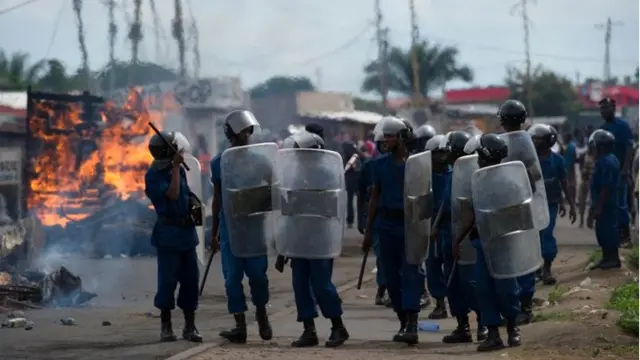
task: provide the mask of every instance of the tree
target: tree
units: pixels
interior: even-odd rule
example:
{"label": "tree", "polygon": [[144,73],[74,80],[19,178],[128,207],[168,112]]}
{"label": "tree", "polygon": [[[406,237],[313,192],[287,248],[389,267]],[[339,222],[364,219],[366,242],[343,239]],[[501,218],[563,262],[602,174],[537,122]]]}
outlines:
{"label": "tree", "polygon": [[[566,116],[579,110],[581,105],[578,100],[578,96],[570,80],[551,71],[538,67],[532,73],[532,98],[533,114],[536,116]],[[515,68],[508,68],[507,71],[506,83],[510,90],[512,98],[520,100],[526,105],[527,99],[525,84],[526,75],[521,71]]]}
{"label": "tree", "polygon": [[34,87],[39,90],[53,92],[61,92],[66,93],[75,90],[81,89],[84,85],[81,81],[83,77],[82,74],[70,74],[68,73],[65,65],[60,61],[56,59],[43,60],[37,79],[35,80]]}
{"label": "tree", "polygon": [[[425,96],[433,90],[440,89],[449,81],[458,80],[469,82],[473,80],[473,73],[471,69],[458,63],[458,49],[453,46],[442,46],[437,44],[431,45],[428,41],[424,41],[415,47],[419,66],[420,91]],[[414,81],[412,65],[412,49],[404,50],[398,47],[392,47],[387,58],[388,71],[386,83],[389,91],[401,93],[410,96],[414,91]],[[379,93],[379,87],[381,75],[379,63],[375,60],[364,67],[365,77],[362,86],[362,91]]]}
{"label": "tree", "polygon": [[29,64],[29,55],[21,52],[10,54],[0,50],[0,90],[5,91],[25,91],[29,84],[34,83],[44,64],[42,61],[33,64]]}
{"label": "tree", "polygon": [[274,76],[251,88],[250,93],[251,97],[255,99],[273,95],[294,93],[302,91],[315,91],[315,87],[309,78],[305,77],[296,77]]}
{"label": "tree", "polygon": [[166,81],[176,81],[180,77],[172,70],[153,63],[143,62],[134,63],[122,62],[116,62],[111,66],[106,67],[97,75],[100,89],[106,92],[111,90],[111,82],[110,76],[114,77],[113,85],[114,89],[119,89],[134,85],[141,86]]}

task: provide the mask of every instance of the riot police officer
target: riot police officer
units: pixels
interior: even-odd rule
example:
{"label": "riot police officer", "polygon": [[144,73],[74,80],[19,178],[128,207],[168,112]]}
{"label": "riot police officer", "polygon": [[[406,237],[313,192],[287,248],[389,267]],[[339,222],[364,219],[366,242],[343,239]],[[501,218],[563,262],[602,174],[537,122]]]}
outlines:
{"label": "riot police officer", "polygon": [[521,130],[522,124],[524,124],[526,120],[527,116],[527,112],[525,107],[520,101],[511,99],[503,103],[500,107],[498,113],[500,123],[503,128],[505,132],[509,132]]}
{"label": "riot police officer", "polygon": [[152,245],[157,248],[157,263],[158,267],[157,292],[154,299],[154,304],[161,312],[161,341],[173,341],[177,339],[172,329],[171,312],[175,307],[175,290],[179,283],[177,306],[183,310],[185,324],[182,335],[186,339],[193,342],[202,342],[202,338],[195,325],[195,312],[198,306],[198,293],[199,271],[196,250],[198,239],[195,226],[190,213],[190,192],[185,171],[182,167],[184,149],[179,149],[176,143],[178,134],[174,132],[161,132],[150,139],[149,150],[154,159],[145,176],[145,193],[152,203],[158,217],[151,236]]}
{"label": "riot police officer", "polygon": [[431,125],[425,124],[415,129],[414,134],[415,140],[415,144],[417,151],[424,151],[426,146],[427,142],[437,134],[436,130]]}

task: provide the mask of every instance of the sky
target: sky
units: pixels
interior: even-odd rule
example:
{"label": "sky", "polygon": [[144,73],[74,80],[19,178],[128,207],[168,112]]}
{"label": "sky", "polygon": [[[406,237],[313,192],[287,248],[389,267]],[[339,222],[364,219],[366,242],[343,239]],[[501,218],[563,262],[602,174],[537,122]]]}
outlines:
{"label": "sky", "polygon": [[[364,65],[376,58],[374,0],[183,0],[186,28],[194,18],[198,28],[201,59],[200,76],[228,75],[239,76],[248,88],[274,75],[307,76],[322,90],[360,93]],[[595,27],[611,17],[614,23],[611,44],[611,69],[614,76],[633,75],[639,59],[638,0],[530,0],[528,8],[532,25],[530,45],[533,65],[541,65],[574,80],[602,76],[604,67],[604,31]],[[522,18],[511,10],[518,0],[414,0],[420,35],[434,43],[457,46],[460,51],[459,62],[473,68],[475,76],[471,84],[451,82],[448,89],[503,84],[506,66],[524,67],[524,33]],[[9,52],[28,52],[33,62],[43,58],[57,58],[74,68],[80,65],[81,58],[78,45],[76,23],[71,0],[33,0],[28,4],[11,11],[3,11],[26,0],[0,0],[0,49]],[[155,0],[160,26],[155,28],[149,0],[143,0],[143,39],[140,59],[178,68],[177,46],[171,35],[170,25],[174,10],[172,0]],[[107,9],[102,0],[84,0],[82,9],[91,68],[96,69],[104,66],[108,58]],[[410,44],[410,12],[407,0],[380,0],[384,25],[388,27],[391,46],[408,48]],[[133,0],[117,0],[116,18],[119,23],[119,33],[115,50],[118,59],[130,59],[130,44],[127,38],[127,24],[133,17]],[[194,56],[191,50],[186,57],[191,72]]]}

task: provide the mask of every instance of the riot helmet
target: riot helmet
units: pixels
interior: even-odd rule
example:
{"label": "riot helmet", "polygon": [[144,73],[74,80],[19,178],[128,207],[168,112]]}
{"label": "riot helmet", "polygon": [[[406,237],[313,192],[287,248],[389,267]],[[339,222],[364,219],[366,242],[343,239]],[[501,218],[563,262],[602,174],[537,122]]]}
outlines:
{"label": "riot helmet", "polygon": [[154,134],[149,141],[148,148],[153,158],[157,160],[169,159],[175,155],[175,146],[171,146],[175,143],[175,132],[162,131],[158,134]]}
{"label": "riot helmet", "polygon": [[464,131],[457,130],[448,133],[445,137],[441,143],[441,147],[452,156],[457,159],[458,158],[465,155],[464,148],[466,144],[472,136],[468,132]]}
{"label": "riot helmet", "polygon": [[475,135],[468,140],[463,150],[465,154],[469,155],[475,153],[479,145],[480,138],[482,137],[482,134],[478,134],[480,135]]}
{"label": "riot helmet", "polygon": [[316,134],[317,135],[322,139],[324,140],[324,129],[321,125],[313,123],[305,126],[305,130],[310,133]]}
{"label": "riot helmet", "polygon": [[597,155],[605,155],[613,152],[615,144],[615,139],[614,135],[610,132],[605,130],[600,129],[595,131],[590,135],[588,142],[590,147],[595,148]]}
{"label": "riot helmet", "polygon": [[375,131],[373,135],[374,137],[374,141],[376,149],[376,151],[380,154],[382,154],[386,152],[386,147],[384,143],[384,134],[380,132],[376,133]]}
{"label": "riot helmet", "polygon": [[324,140],[317,134],[306,131],[302,131],[288,137],[284,140],[282,148],[287,149],[295,148],[312,149],[324,149]]}
{"label": "riot helmet", "polygon": [[549,149],[556,143],[557,139],[557,134],[554,128],[547,124],[534,124],[526,131],[529,133],[536,148],[537,149]]}
{"label": "riot helmet", "polygon": [[505,139],[497,134],[489,133],[490,134],[485,134],[480,137],[476,151],[478,155],[478,165],[482,167],[499,164],[508,154],[508,145]]}
{"label": "riot helmet", "polygon": [[387,151],[393,152],[400,146],[404,146],[406,147],[411,139],[412,134],[411,129],[402,119],[391,116],[386,116],[380,120],[375,129],[376,133],[380,133],[384,137],[385,147]]}
{"label": "riot helmet", "polygon": [[440,134],[434,136],[426,142],[424,150],[427,151],[431,151],[432,158],[434,162],[447,163],[447,153],[444,149],[440,147],[440,144],[445,136],[445,135]]}
{"label": "riot helmet", "polygon": [[414,132],[415,139],[417,150],[420,151],[427,150],[426,147],[427,142],[434,137],[437,133],[435,129],[430,125],[426,124],[417,128]]}
{"label": "riot helmet", "polygon": [[503,103],[500,107],[498,112],[498,116],[501,124],[504,128],[505,125],[510,126],[519,126],[525,122],[527,115],[527,111],[524,105],[518,100],[510,99]]}
{"label": "riot helmet", "polygon": [[258,128],[260,128],[260,125],[253,113],[247,110],[234,110],[227,115],[224,122],[224,132],[226,137],[230,140],[239,140],[246,143],[248,141],[248,137]]}
{"label": "riot helmet", "polygon": [[482,135],[484,133],[480,129],[473,125],[472,125],[463,129],[464,131],[468,133],[472,136]]}

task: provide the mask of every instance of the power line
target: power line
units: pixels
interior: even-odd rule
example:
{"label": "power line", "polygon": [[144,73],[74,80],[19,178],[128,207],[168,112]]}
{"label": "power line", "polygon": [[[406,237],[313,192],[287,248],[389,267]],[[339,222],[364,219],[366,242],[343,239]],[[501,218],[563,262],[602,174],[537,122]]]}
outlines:
{"label": "power line", "polygon": [[58,11],[54,25],[53,31],[52,31],[44,58],[48,58],[49,55],[56,38],[60,26],[61,20],[63,14],[66,9],[66,5],[68,4],[66,0],[62,0],[60,7]]}
{"label": "power line", "polygon": [[4,9],[0,10],[0,15],[3,15],[8,13],[14,10],[16,10],[23,7],[33,3],[40,0],[28,0],[21,3],[8,7]]}

